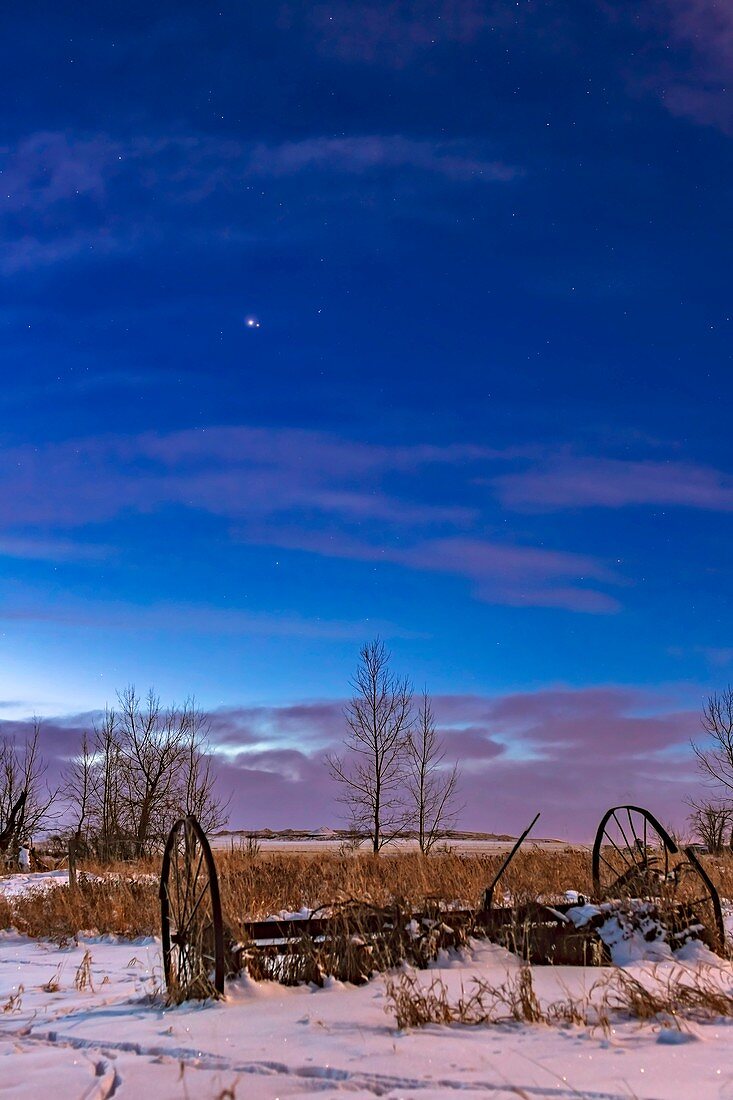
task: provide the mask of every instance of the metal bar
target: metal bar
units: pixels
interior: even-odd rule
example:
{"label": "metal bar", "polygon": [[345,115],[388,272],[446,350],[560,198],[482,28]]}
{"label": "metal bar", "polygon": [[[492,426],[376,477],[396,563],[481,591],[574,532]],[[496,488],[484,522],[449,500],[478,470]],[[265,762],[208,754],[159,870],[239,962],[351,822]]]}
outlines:
{"label": "metal bar", "polygon": [[69,838],[68,847],[68,877],[69,891],[71,892],[76,889],[77,883],[77,870],[76,859],[77,849],[76,840],[73,836]]}
{"label": "metal bar", "polygon": [[486,910],[491,908],[493,900],[493,893],[501,877],[511,862],[526,838],[540,817],[539,811],[530,824],[519,837],[514,846],[508,854],[503,862],[489,887],[485,891],[482,905],[482,909]]}
{"label": "metal bar", "polygon": [[389,914],[373,913],[350,916],[343,915],[319,918],[293,918],[286,920],[267,920],[243,922],[240,927],[247,939],[255,944],[259,941],[297,939],[306,936],[313,938],[362,932],[371,933],[390,932],[400,927],[406,927],[411,921],[432,920],[447,924],[468,922],[478,915],[474,911],[461,909],[432,914],[405,912],[401,914]]}
{"label": "metal bar", "polygon": [[[623,827],[614,810],[613,819],[615,820],[622,835],[627,848],[632,857],[632,866],[639,866],[638,862],[633,855],[639,851],[634,844],[630,844]],[[631,827],[632,836],[636,839],[636,835],[633,826]],[[644,857],[644,862],[642,866],[646,863],[646,857]]]}

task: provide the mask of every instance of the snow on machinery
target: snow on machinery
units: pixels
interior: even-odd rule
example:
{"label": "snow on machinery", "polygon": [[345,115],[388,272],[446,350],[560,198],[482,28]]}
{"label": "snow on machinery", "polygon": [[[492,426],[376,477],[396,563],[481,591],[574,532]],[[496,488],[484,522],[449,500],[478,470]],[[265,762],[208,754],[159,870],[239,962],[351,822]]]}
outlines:
{"label": "snow on machinery", "polygon": [[494,904],[499,881],[537,821],[539,813],[508,853],[476,909],[455,909],[437,901],[416,912],[396,904],[381,909],[360,901],[328,906],[307,916],[243,922],[239,943],[225,930],[215,861],[206,836],[194,816],[182,818],[172,828],[164,852],[160,888],[164,972],[170,999],[178,1001],[224,994],[225,977],[246,969],[254,978],[269,978],[288,984],[322,980],[328,974],[358,983],[403,961],[425,967],[442,949],[466,943],[470,937],[482,937],[505,947],[532,964],[601,965],[610,962],[613,944],[640,933],[647,942],[660,941],[673,951],[695,938],[720,955],[726,950],[723,917],[718,893],[691,845],[682,849],[649,811],[630,805],[610,808],[599,824],[592,853],[593,900],[570,893],[559,903],[541,899],[522,904]]}

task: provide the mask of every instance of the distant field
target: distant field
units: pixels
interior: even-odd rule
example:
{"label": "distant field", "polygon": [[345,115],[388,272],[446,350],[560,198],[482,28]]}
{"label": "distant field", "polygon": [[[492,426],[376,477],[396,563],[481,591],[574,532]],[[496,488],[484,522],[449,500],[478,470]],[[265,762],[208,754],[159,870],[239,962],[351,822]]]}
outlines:
{"label": "distant field", "polygon": [[[342,854],[348,849],[354,852],[368,853],[370,849],[370,843],[365,839],[358,844],[350,839],[348,834],[329,831],[313,833],[290,831],[278,834],[242,831],[225,832],[209,838],[213,849],[238,851],[256,842],[262,854],[282,854],[312,856],[323,853]],[[436,851],[468,855],[496,854],[511,849],[517,838],[506,834],[476,833],[451,833],[437,842]],[[522,849],[544,851],[585,850],[585,846],[550,838],[527,838]],[[416,839],[405,838],[390,842],[383,850],[384,855],[416,852],[420,849]]]}

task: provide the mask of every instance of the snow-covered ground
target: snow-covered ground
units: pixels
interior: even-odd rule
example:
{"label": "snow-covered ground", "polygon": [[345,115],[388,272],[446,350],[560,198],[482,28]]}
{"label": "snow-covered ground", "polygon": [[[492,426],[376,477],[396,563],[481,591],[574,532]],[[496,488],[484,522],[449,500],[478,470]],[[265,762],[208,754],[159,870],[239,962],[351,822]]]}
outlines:
{"label": "snow-covered ground", "polygon": [[[64,948],[4,932],[0,942],[0,1074],[0,1093],[5,1096],[70,1098],[217,1097],[232,1086],[239,1100],[269,1100],[307,1096],[436,1100],[457,1093],[508,1100],[515,1097],[609,1100],[636,1098],[728,1098],[733,1096],[732,1023],[696,1024],[681,1032],[657,1024],[619,1023],[608,1038],[587,1028],[528,1025],[428,1027],[414,1032],[399,1032],[385,1010],[385,983],[381,977],[360,988],[333,983],[322,989],[282,987],[241,978],[228,984],[226,1002],[167,1008],[155,992],[160,983],[159,944],[153,939],[129,943],[90,936]],[[419,977],[426,982],[439,973],[454,994],[470,986],[474,975],[499,983],[518,965],[513,957],[494,945],[476,944],[471,952]],[[535,984],[543,1002],[583,992],[599,977],[599,970],[535,968]],[[633,966],[635,974],[648,974],[649,962]],[[89,962],[90,985],[83,982],[85,954]],[[733,986],[733,971],[725,972],[725,984]]]}
{"label": "snow-covered ground", "polygon": [[[518,1025],[436,1026],[401,1033],[390,1013],[383,976],[359,988],[330,981],[325,988],[287,988],[242,977],[228,983],[226,1001],[168,1008],[159,992],[162,983],[159,941],[153,938],[134,941],[80,934],[74,942],[61,946],[5,932],[0,937],[0,1094],[7,1097],[100,1100],[236,1097],[240,1100],[271,1100],[302,1097],[436,1100],[458,1094],[507,1100],[521,1098],[556,1100],[731,1100],[733,1096],[733,1021],[682,1024],[615,1021],[611,1033],[583,1026]],[[416,975],[426,985],[439,976],[454,999],[481,978],[497,987],[518,969],[518,960],[502,949],[483,942]],[[657,944],[654,962],[638,958],[625,968],[645,982],[663,981],[668,973],[708,965],[724,989],[733,990],[733,968],[692,943],[675,960]],[[605,972],[597,968],[533,968],[534,985],[542,1003],[583,997]],[[6,893],[63,884],[63,875],[12,876],[1,881]]]}
{"label": "snow-covered ground", "polygon": [[30,890],[42,890],[52,888],[56,886],[68,886],[68,870],[61,870],[40,873],[34,872],[12,874],[0,877],[0,897],[18,897]]}

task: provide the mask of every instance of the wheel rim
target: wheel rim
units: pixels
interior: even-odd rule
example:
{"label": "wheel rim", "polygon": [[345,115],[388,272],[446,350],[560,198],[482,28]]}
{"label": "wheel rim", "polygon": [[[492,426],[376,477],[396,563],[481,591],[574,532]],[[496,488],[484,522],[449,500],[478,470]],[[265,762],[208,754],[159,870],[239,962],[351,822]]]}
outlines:
{"label": "wheel rim", "polygon": [[599,826],[593,850],[593,878],[595,895],[601,899],[612,897],[642,897],[657,896],[661,886],[669,881],[671,857],[677,855],[679,850],[675,842],[652,814],[640,807],[628,805],[611,808],[604,816]]}
{"label": "wheel rim", "polygon": [[217,877],[211,849],[201,827],[192,815],[176,822],[170,833],[164,854],[160,888],[163,958],[166,983],[170,999],[181,1000],[221,995],[224,987],[223,929]]}
{"label": "wheel rim", "polygon": [[715,950],[722,951],[725,943],[722,911],[717,890],[691,847],[682,851],[660,822],[647,810],[636,806],[628,805],[611,808],[601,820],[593,848],[592,869],[595,896],[599,900],[634,898],[657,901],[670,917],[670,932],[683,938],[691,934],[699,934],[695,927],[701,925],[704,930],[701,937]]}

